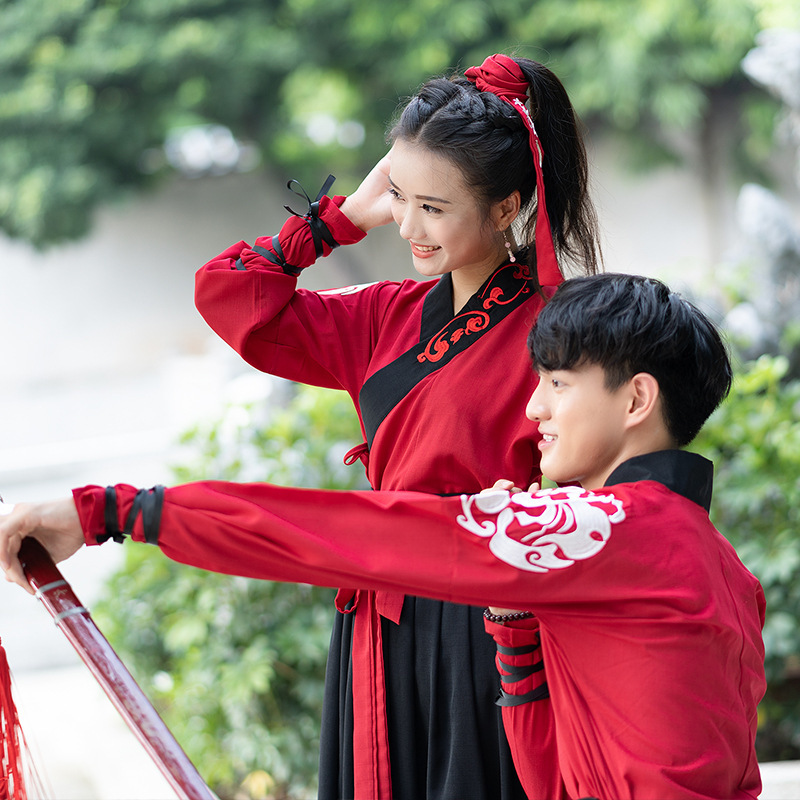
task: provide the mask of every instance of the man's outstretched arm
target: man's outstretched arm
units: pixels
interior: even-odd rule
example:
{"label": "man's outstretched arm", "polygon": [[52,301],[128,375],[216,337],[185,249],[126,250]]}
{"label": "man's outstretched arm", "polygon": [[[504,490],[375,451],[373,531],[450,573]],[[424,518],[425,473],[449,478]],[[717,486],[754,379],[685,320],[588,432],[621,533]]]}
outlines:
{"label": "man's outstretched arm", "polygon": [[19,549],[23,539],[28,536],[34,536],[48,551],[56,563],[67,559],[86,544],[79,517],[72,497],[39,503],[20,503],[13,507],[0,503],[0,565],[5,572],[8,581],[17,583],[30,593],[34,592],[25,577],[18,558]]}

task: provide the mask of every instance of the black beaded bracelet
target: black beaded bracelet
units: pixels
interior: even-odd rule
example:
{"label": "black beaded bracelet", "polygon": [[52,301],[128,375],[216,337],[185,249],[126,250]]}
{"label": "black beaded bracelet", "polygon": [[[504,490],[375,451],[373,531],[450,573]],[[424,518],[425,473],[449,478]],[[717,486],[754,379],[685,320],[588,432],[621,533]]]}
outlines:
{"label": "black beaded bracelet", "polygon": [[502,623],[521,620],[530,618],[534,616],[532,612],[524,611],[514,613],[497,615],[491,613],[487,607],[483,613],[484,618],[489,621],[495,623]]}

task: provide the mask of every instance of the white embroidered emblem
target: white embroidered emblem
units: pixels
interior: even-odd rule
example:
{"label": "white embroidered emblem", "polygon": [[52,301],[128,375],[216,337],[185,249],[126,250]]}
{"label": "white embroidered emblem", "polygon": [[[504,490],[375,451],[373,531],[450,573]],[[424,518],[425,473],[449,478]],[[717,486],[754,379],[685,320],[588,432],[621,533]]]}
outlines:
{"label": "white embroidered emblem", "polygon": [[356,285],[352,285],[343,287],[326,290],[322,290],[315,292],[319,295],[348,295],[357,293],[370,286],[374,285],[379,282],[373,282]]}
{"label": "white embroidered emblem", "polygon": [[[612,525],[625,519],[622,501],[610,494],[600,494],[572,486],[538,491],[534,494],[524,493],[511,494],[501,490],[461,497],[463,514],[457,517],[458,524],[478,536],[489,539],[489,549],[499,559],[519,569],[542,573],[571,566],[577,561],[590,558],[601,551],[610,537]],[[484,519],[477,520],[475,511]]]}

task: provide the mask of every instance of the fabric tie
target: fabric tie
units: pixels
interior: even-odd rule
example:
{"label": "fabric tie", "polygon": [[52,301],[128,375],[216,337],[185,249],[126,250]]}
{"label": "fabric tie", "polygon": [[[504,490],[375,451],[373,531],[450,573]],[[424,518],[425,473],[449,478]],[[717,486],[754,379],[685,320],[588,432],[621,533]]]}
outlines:
{"label": "fabric tie", "polygon": [[551,228],[546,206],[543,172],[543,149],[526,105],[529,84],[519,65],[510,57],[500,54],[496,54],[487,58],[480,67],[472,67],[466,70],[465,77],[473,83],[479,91],[492,93],[511,105],[520,115],[529,132],[529,143],[535,167],[537,190],[537,208],[535,246],[537,262],[537,273],[540,286],[555,286],[564,281],[556,259]]}
{"label": "fabric tie", "polygon": [[352,613],[359,609],[354,618],[353,629],[352,660],[353,706],[354,728],[353,734],[354,790],[355,800],[391,800],[392,794],[386,704],[385,674],[380,616],[399,624],[404,598],[403,593],[346,589],[339,589],[336,598],[336,608],[343,613]]}

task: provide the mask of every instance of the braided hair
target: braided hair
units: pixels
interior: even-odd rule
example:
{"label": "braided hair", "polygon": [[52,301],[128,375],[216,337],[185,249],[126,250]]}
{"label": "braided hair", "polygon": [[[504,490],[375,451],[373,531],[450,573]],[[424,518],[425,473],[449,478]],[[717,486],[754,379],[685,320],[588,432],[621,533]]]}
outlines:
{"label": "braided hair", "polygon": [[[459,168],[465,181],[486,213],[492,205],[504,199],[516,190],[520,192],[522,225],[517,238],[526,249],[528,264],[535,269],[535,226],[536,178],[527,130],[519,114],[506,102],[491,92],[482,92],[462,75],[448,78],[435,78],[425,83],[404,108],[389,134],[390,141],[399,140],[423,147],[447,159]],[[565,89],[557,77],[546,67],[530,59],[514,58],[530,84],[528,107],[544,150],[543,168],[548,212],[558,259],[572,263],[583,275],[598,272],[600,249],[596,214],[588,194],[588,169],[585,149],[575,114]]]}

